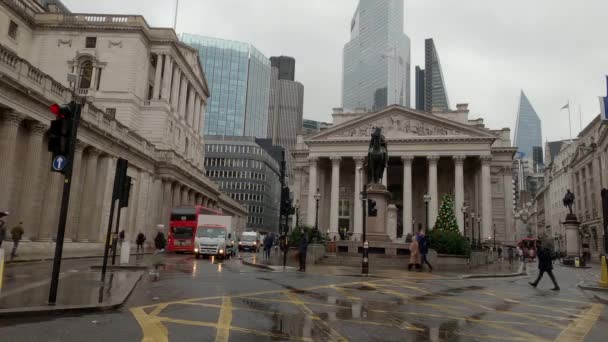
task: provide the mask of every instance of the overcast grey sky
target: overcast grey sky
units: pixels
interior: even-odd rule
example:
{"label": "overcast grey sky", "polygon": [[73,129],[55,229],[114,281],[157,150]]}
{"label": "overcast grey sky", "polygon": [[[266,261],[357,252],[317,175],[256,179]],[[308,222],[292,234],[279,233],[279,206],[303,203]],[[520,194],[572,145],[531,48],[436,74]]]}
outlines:
{"label": "overcast grey sky", "polygon": [[[607,0],[511,0],[507,1],[467,0],[405,0],[405,32],[412,40],[412,68],[424,64],[424,38],[434,38],[440,57],[452,107],[461,102],[469,102],[473,117],[482,116],[491,128],[514,127],[520,90],[524,90],[543,122],[543,140],[568,139],[568,112],[559,110],[569,99],[571,103],[573,136],[579,131],[579,104],[582,109],[583,126],[599,113],[598,96],[607,94],[605,76],[608,72],[608,21],[604,18],[608,12]],[[177,31],[218,37],[252,43],[267,56],[283,54],[296,57],[296,79],[305,85],[304,118],[331,121],[331,108],[341,106],[341,80],[342,48],[349,38],[349,25],[358,0],[180,0]],[[73,12],[143,14],[151,26],[172,26],[175,0],[63,0]]]}

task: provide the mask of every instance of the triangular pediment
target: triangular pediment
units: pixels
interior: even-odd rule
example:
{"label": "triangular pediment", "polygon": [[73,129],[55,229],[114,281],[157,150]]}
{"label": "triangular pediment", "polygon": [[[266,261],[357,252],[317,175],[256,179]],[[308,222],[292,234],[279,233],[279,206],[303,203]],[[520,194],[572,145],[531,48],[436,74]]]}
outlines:
{"label": "triangular pediment", "polygon": [[380,128],[387,139],[430,138],[498,138],[492,132],[448,119],[434,114],[407,109],[403,107],[393,106],[375,113],[365,114],[361,117],[342,123],[308,138],[309,141],[333,140],[347,140],[361,138],[369,138],[375,128]]}

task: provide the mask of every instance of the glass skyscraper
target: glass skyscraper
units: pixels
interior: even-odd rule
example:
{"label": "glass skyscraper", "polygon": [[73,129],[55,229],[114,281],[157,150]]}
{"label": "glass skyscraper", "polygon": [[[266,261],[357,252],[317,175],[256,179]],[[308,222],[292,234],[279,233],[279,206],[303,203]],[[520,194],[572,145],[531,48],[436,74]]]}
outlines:
{"label": "glass skyscraper", "polygon": [[369,110],[379,110],[389,105],[396,104],[410,107],[410,38],[403,33],[404,15],[404,0],[360,0],[351,23],[351,40],[344,46],[343,59],[342,106],[347,109],[362,108]]}
{"label": "glass skyscraper", "polygon": [[204,135],[249,136],[260,138],[266,138],[267,134],[271,68],[269,60],[251,44],[189,34],[182,34],[181,41],[199,50],[199,57],[211,90],[211,95],[206,110]]}
{"label": "glass skyscraper", "polygon": [[518,111],[514,138],[515,144],[518,149],[517,156],[519,158],[524,158],[532,160],[534,156],[533,152],[535,147],[540,147],[542,150],[542,138],[541,121],[539,117],[522,89],[520,96],[519,108]]}

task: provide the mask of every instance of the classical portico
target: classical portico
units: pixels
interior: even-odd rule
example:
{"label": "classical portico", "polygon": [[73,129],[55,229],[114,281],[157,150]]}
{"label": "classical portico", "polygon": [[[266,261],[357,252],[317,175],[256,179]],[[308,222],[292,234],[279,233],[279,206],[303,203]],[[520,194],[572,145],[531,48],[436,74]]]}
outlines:
{"label": "classical portico", "polygon": [[[425,113],[397,106],[392,106],[376,113],[334,113],[334,127],[311,136],[300,137],[295,154],[297,165],[294,192],[300,203],[307,203],[300,210],[308,226],[314,226],[316,217],[314,194],[318,188],[321,195],[319,206],[319,226],[322,232],[328,232],[333,236],[337,235],[340,229],[347,228],[351,240],[360,240],[362,232],[362,208],[360,192],[367,180],[364,173],[370,134],[375,127],[381,127],[387,141],[389,160],[383,181],[391,195],[389,202],[398,208],[397,241],[404,241],[405,236],[427,227],[426,206],[423,198],[426,193],[431,197],[428,206],[428,226],[434,227],[443,195],[453,195],[456,215],[462,233],[471,237],[471,223],[464,224],[464,217],[461,209],[465,203],[471,212],[481,216],[482,237],[485,241],[496,224],[498,241],[512,241],[514,237],[509,236],[512,223],[512,213],[509,183],[505,180],[511,176],[510,167],[514,149],[510,147],[509,129],[495,131],[484,128],[482,120],[469,120],[466,105],[460,105],[458,110],[446,113]],[[476,223],[475,236],[479,229]]]}

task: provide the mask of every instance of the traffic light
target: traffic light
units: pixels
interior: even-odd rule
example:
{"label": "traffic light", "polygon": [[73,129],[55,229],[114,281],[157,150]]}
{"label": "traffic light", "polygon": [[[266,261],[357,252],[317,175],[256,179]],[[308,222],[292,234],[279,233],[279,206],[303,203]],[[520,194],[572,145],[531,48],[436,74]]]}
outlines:
{"label": "traffic light", "polygon": [[73,142],[72,134],[75,127],[75,115],[78,105],[74,102],[62,105],[56,104],[51,105],[49,109],[56,117],[56,119],[52,121],[49,131],[48,151],[52,152],[54,164],[52,167],[53,171],[64,172],[65,166],[68,160]]}
{"label": "traffic light", "polygon": [[368,216],[371,217],[376,217],[377,215],[376,201],[371,199],[368,199]]}
{"label": "traffic light", "polygon": [[281,204],[280,209],[281,215],[286,216],[288,216],[291,210],[292,205],[291,202],[290,195],[290,191],[288,187],[284,187],[282,188],[281,197]]}
{"label": "traffic light", "polygon": [[131,187],[131,182],[132,178],[130,176],[126,176],[122,184],[122,187],[119,200],[119,208],[123,208],[128,207],[129,200]]}

